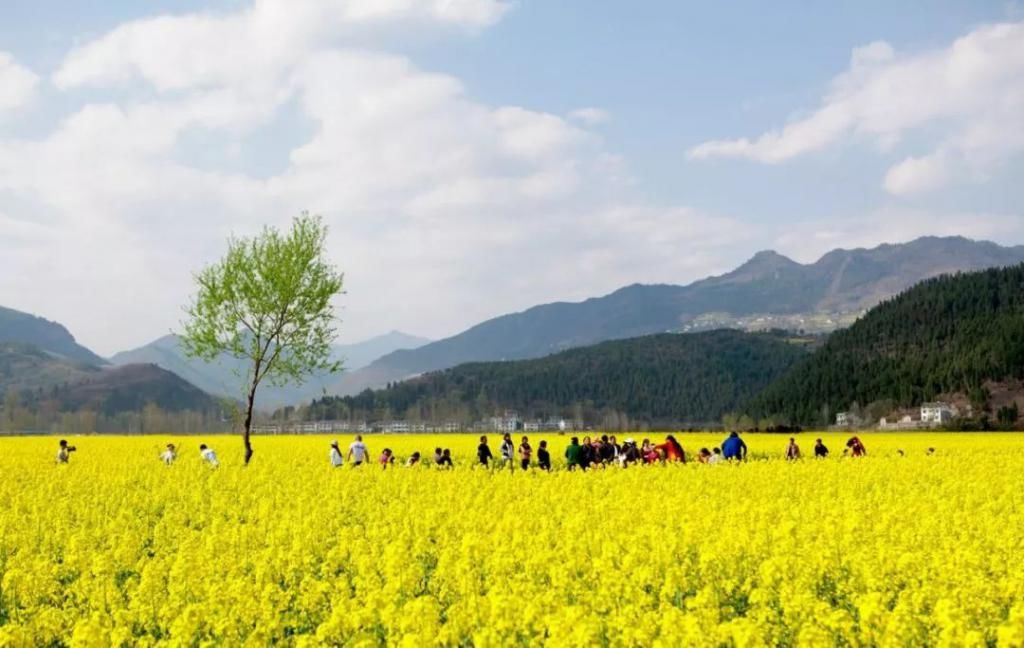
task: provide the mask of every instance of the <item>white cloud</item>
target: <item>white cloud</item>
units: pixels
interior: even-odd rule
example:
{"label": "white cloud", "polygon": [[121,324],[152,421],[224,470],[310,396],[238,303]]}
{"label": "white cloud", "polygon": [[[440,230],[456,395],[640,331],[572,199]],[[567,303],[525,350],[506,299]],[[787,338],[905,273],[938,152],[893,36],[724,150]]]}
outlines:
{"label": "white cloud", "polygon": [[[105,353],[144,343],[176,326],[191,285],[191,272],[220,255],[227,234],[253,232],[265,223],[283,225],[302,208],[323,214],[331,227],[330,253],[347,275],[342,330],[350,340],[398,327],[433,336],[447,335],[481,319],[553,299],[582,298],[635,281],[684,282],[728,266],[728,251],[745,244],[734,221],[674,206],[654,208],[633,197],[623,164],[588,127],[600,119],[596,111],[568,118],[519,106],[490,106],[473,98],[457,78],[422,70],[407,58],[378,50],[362,29],[408,20],[438,28],[476,29],[496,20],[506,5],[488,1],[294,3],[266,0],[234,13],[162,17],[127,23],[70,52],[53,77],[58,90],[90,85],[93,102],[79,107],[42,138],[0,142],[0,228],[24,213],[15,236],[0,242],[0,288],[6,304],[66,322],[85,343]],[[193,165],[187,146],[222,149],[242,146],[249,136],[271,130],[291,109],[307,126],[304,139],[276,153],[278,171],[257,178],[229,166],[214,170]]]}
{"label": "white cloud", "polygon": [[587,107],[571,111],[568,115],[569,119],[580,123],[586,126],[596,126],[608,122],[611,117],[607,111],[596,107]]}
{"label": "white cloud", "polygon": [[35,93],[38,82],[38,78],[36,74],[27,68],[17,63],[12,55],[0,50],[0,113],[23,106],[30,101]]}
{"label": "white cloud", "polygon": [[199,13],[143,19],[124,23],[107,34],[72,51],[55,74],[54,81],[59,88],[128,82],[139,77],[162,91],[230,84],[272,82],[280,72],[302,58],[305,53],[371,27],[393,24],[446,25],[474,30],[497,22],[509,6],[503,0],[258,0],[249,8],[230,14]]}
{"label": "white cloud", "polygon": [[[872,138],[885,149],[891,148],[913,133],[929,137],[934,130],[941,134],[931,151],[912,155],[889,171],[884,186],[893,193],[906,194],[938,188],[956,178],[977,178],[1024,150],[1024,101],[1024,22],[981,26],[942,49],[920,53],[899,54],[887,43],[879,42],[854,50],[849,69],[833,80],[819,107],[807,116],[752,139],[714,140],[695,146],[688,153],[690,158],[739,157],[766,163],[776,163],[819,150],[852,136]],[[965,173],[953,173],[957,167]]]}

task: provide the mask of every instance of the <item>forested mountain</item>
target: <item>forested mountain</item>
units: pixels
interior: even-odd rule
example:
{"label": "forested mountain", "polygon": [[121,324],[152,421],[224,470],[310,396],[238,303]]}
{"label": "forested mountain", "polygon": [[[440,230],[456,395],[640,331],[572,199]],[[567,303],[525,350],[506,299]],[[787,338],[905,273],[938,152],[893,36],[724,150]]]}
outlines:
{"label": "forested mountain", "polygon": [[[116,354],[109,359],[115,365],[150,363],[172,372],[208,393],[228,398],[239,398],[243,391],[247,365],[225,354],[213,362],[187,357],[182,348],[178,336],[166,335],[142,347]],[[365,366],[381,356],[399,349],[412,349],[426,344],[429,340],[395,331],[357,343],[333,346],[334,358],[342,361],[344,371],[352,371]],[[268,384],[261,386],[257,396],[257,408],[273,408],[310,401],[324,393],[338,377],[328,374],[310,376],[304,384],[275,387]]]}
{"label": "forested mountain", "polygon": [[983,401],[985,382],[1024,378],[1024,264],[1008,268],[936,278],[922,283],[875,308],[848,329],[834,333],[820,351],[803,361],[782,379],[768,387],[750,406],[755,416],[773,415],[778,419],[808,425],[827,424],[836,411],[847,409],[853,403],[864,405],[885,399],[908,407],[950,393],[976,394],[975,400]]}
{"label": "forested mountain", "polygon": [[106,364],[105,360],[86,348],[78,344],[66,328],[60,324],[26,313],[0,306],[0,342],[13,342],[29,344],[52,354],[74,361],[97,365]]}
{"label": "forested mountain", "polygon": [[[729,327],[763,328],[781,325],[791,328],[828,329],[851,320],[866,309],[920,281],[945,273],[1010,265],[1024,261],[1024,246],[1010,248],[966,239],[926,237],[901,245],[884,245],[871,249],[833,250],[813,264],[803,265],[771,251],[761,252],[734,271],[687,285],[632,285],[605,296],[576,303],[551,303],[487,321],[459,334],[412,350],[394,352],[355,372],[346,373],[329,391],[346,395],[421,373],[475,361],[531,358],[597,342],[671,331]],[[783,323],[772,318],[785,315]]]}
{"label": "forested mountain", "polygon": [[119,367],[99,367],[55,357],[35,346],[19,343],[0,343],[0,401],[10,392],[16,392],[22,405],[35,405],[46,402],[47,406],[56,411],[87,409],[109,414],[130,410],[141,410],[146,404],[153,404],[167,411],[216,409],[221,406],[215,399],[177,376],[154,365],[130,365]]}
{"label": "forested mountain", "polygon": [[379,420],[393,417],[414,420],[460,420],[466,423],[510,408],[524,416],[540,418],[583,415],[599,424],[600,417],[610,412],[624,413],[633,419],[654,425],[673,426],[718,421],[722,414],[737,408],[805,356],[805,341],[795,340],[780,333],[744,333],[733,329],[691,334],[664,334],[614,341],[569,350],[539,359],[503,362],[470,363],[350,397],[329,397],[313,402],[307,414],[310,418],[345,418]]}

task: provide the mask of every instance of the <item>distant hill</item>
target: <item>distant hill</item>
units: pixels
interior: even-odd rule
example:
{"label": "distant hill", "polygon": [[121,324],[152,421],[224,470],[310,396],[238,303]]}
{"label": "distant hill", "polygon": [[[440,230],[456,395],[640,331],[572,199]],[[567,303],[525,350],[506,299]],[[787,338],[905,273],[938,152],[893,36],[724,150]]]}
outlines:
{"label": "distant hill", "polygon": [[398,351],[382,357],[363,369],[345,374],[328,389],[331,393],[350,394],[429,371],[451,367],[465,362],[539,357],[565,349],[599,342],[669,331],[692,331],[726,327],[753,329],[783,327],[792,329],[831,330],[851,322],[865,310],[922,280],[946,273],[1012,265],[1024,261],[1024,246],[1010,248],[958,237],[946,238],[925,237],[902,245],[884,245],[871,249],[833,250],[812,264],[802,265],[772,251],[761,252],[732,272],[686,285],[632,285],[605,296],[576,303],[558,302],[491,319],[454,336],[412,350]]}
{"label": "distant hill", "polygon": [[[172,372],[208,393],[230,398],[239,398],[243,392],[242,385],[247,365],[226,355],[211,363],[187,357],[183,351],[176,335],[166,335],[142,347],[116,354],[109,359],[115,365],[150,363]],[[343,362],[343,370],[350,371],[363,367],[381,356],[399,349],[417,348],[430,340],[395,331],[358,343],[334,346],[333,356]],[[301,386],[290,385],[282,387],[261,386],[257,396],[257,408],[273,408],[304,403],[323,394],[325,390],[337,377],[325,374],[312,376]]]}
{"label": "distant hill", "polygon": [[89,410],[108,415],[131,411],[139,411],[151,403],[168,412],[187,410],[206,411],[220,408],[218,401],[177,376],[154,365],[130,365],[119,367],[100,367],[56,357],[32,345],[20,343],[0,343],[0,395],[5,395],[12,390],[17,391],[23,405],[37,407],[45,401],[53,410],[64,411]]}
{"label": "distant hill", "polygon": [[691,334],[665,334],[615,341],[572,349],[539,359],[504,362],[470,363],[403,382],[383,390],[365,392],[357,396],[315,400],[308,415],[313,418],[347,418],[378,420],[391,417],[436,420],[453,419],[474,420],[508,408],[530,417],[571,416],[578,410],[593,421],[613,411],[657,425],[680,425],[718,421],[723,414],[736,409],[805,356],[805,343],[777,333],[744,333],[733,329]]}
{"label": "distant hill", "polygon": [[984,389],[991,382],[1019,381],[1024,378],[1024,265],[931,279],[876,307],[850,328],[833,334],[823,348],[766,389],[750,406],[756,416],[772,415],[780,419],[806,425],[822,425],[830,422],[835,412],[849,408],[853,402],[863,406],[879,401],[889,401],[898,406],[914,406],[943,394],[975,394],[978,402],[986,400]]}
{"label": "distant hill", "polygon": [[26,313],[0,306],[0,342],[19,342],[33,345],[46,352],[74,361],[97,365],[107,364],[105,360],[88,349],[78,344],[70,333],[63,325]]}

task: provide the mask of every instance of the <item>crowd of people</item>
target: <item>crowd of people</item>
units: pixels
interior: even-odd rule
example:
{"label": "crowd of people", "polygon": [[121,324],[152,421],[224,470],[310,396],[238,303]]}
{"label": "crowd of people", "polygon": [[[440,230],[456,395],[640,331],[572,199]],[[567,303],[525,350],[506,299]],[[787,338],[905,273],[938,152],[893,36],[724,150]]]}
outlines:
{"label": "crowd of people", "polygon": [[[629,436],[620,445],[615,435],[586,436],[581,440],[574,435],[563,453],[567,470],[583,470],[611,465],[623,466],[663,463],[687,463],[687,454],[675,436],[669,434],[661,444],[645,439],[639,444]],[[496,456],[492,453],[487,436],[481,436],[476,455],[476,463],[484,467],[514,468],[517,464],[523,471],[535,466],[542,470],[552,470],[552,461],[546,440],[540,440],[535,451],[527,436],[523,436],[517,447],[510,433],[504,433]],[[737,432],[731,432],[719,447],[703,447],[691,458],[698,463],[713,464],[725,461],[744,462],[748,455],[747,445]],[[330,442],[329,461],[333,467],[343,467],[346,463],[356,466],[370,463],[370,451],[361,435],[357,435],[344,455],[337,440]],[[429,463],[442,468],[454,468],[451,449],[436,447]],[[846,443],[842,454],[854,457],[867,456],[867,450],[858,436],[853,436]],[[216,452],[205,444],[199,444],[200,459],[211,467],[219,467]],[[795,437],[790,437],[784,452],[785,460],[797,461],[803,456]],[[61,439],[55,461],[60,464],[69,463],[70,455],[77,449]],[[384,448],[376,462],[383,468],[393,467],[397,459],[390,448]],[[168,466],[178,459],[177,447],[169,442],[159,459]],[[827,458],[830,451],[819,437],[813,448],[814,458]],[[421,453],[416,450],[403,463],[406,467],[424,463]],[[934,454],[935,448],[928,448],[928,455]],[[903,450],[897,450],[898,456],[905,456]]]}

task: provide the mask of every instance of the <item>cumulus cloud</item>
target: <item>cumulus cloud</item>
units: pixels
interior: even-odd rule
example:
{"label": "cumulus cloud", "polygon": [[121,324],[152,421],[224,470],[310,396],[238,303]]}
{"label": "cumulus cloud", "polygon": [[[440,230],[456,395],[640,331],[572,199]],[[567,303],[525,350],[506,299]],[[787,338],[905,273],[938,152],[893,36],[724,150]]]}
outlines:
{"label": "cumulus cloud", "polygon": [[39,81],[37,75],[27,68],[17,63],[12,55],[0,50],[0,115],[6,110],[10,110],[25,105],[33,96]]}
{"label": "cumulus cloud", "polygon": [[[635,281],[676,282],[691,280],[729,265],[724,251],[746,243],[732,220],[676,206],[653,207],[634,197],[624,164],[590,128],[604,116],[593,110],[565,117],[516,105],[489,105],[474,98],[458,78],[421,69],[412,61],[374,46],[371,33],[382,25],[414,24],[439,29],[476,30],[499,19],[507,3],[482,0],[336,2],[261,0],[234,13],[164,16],[126,23],[70,51],[51,79],[60,92],[88,86],[91,103],[80,105],[40,138],[0,141],[0,227],[19,235],[0,238],[0,289],[6,304],[66,322],[83,341],[106,353],[146,342],[176,326],[191,286],[191,272],[220,255],[228,233],[248,234],[265,224],[285,225],[302,208],[323,214],[331,228],[330,254],[347,274],[347,294],[341,302],[342,329],[350,340],[398,327],[433,336],[449,334],[482,319],[551,299],[582,298]],[[281,121],[301,124],[296,140],[277,150],[260,152],[273,170],[256,176],[228,159],[212,166],[196,162],[196,151],[244,149],[249,138],[281,128]]]}
{"label": "cumulus cloud", "polygon": [[920,53],[897,53],[889,43],[878,42],[853,50],[849,69],[834,79],[818,107],[807,115],[757,137],[707,141],[688,150],[689,158],[737,157],[772,164],[823,149],[848,137],[873,138],[883,149],[891,149],[911,134],[923,133],[928,140],[932,130],[942,134],[931,151],[909,156],[888,171],[883,186],[894,194],[908,194],[936,189],[959,177],[979,177],[1024,150],[1024,50],[1024,21],[979,27],[944,48]]}
{"label": "cumulus cloud", "polygon": [[594,107],[586,107],[571,111],[568,115],[569,119],[580,123],[587,126],[593,126],[605,123],[610,120],[610,114],[606,111],[602,109]]}

